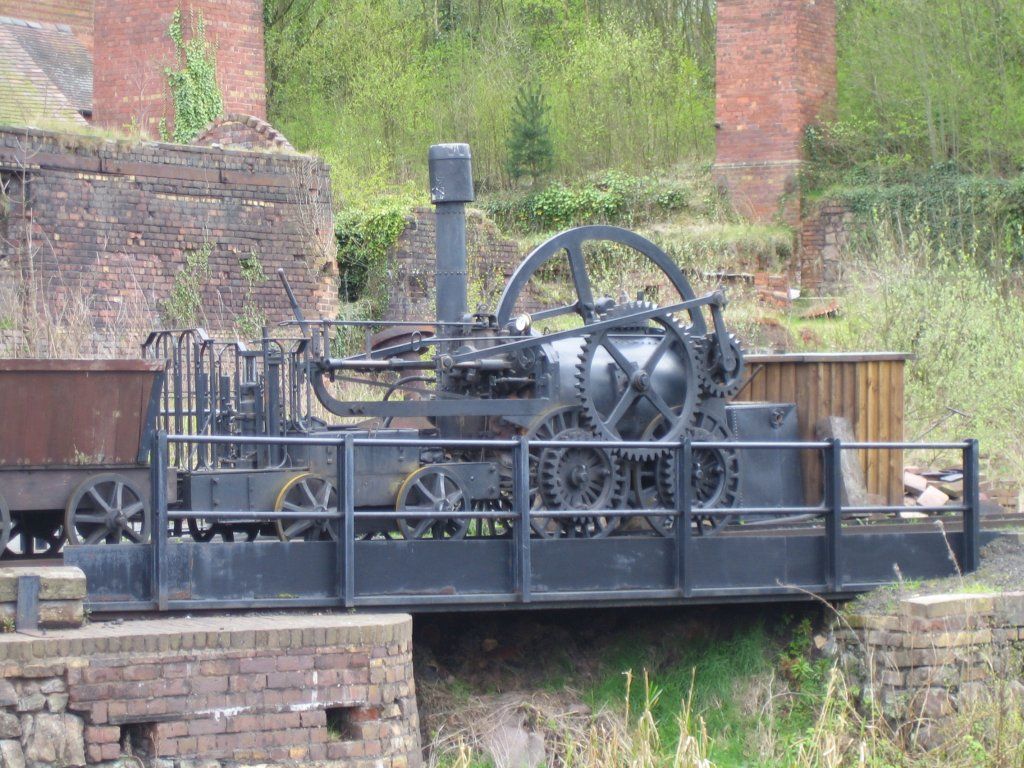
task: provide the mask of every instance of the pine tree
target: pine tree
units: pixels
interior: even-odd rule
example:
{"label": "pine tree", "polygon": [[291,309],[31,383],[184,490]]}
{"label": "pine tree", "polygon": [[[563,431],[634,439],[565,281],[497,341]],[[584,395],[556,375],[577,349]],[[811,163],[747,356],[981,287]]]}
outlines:
{"label": "pine tree", "polygon": [[530,84],[524,83],[519,89],[514,101],[511,131],[507,145],[508,155],[508,171],[515,180],[529,175],[534,181],[551,169],[554,158],[554,149],[549,133],[548,107],[540,83]]}

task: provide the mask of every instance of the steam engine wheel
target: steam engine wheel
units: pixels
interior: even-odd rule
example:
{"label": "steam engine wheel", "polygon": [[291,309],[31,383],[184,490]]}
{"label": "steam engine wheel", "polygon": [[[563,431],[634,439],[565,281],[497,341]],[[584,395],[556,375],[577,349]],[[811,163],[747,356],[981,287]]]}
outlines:
{"label": "steam engine wheel", "polygon": [[[396,500],[396,511],[420,513],[415,517],[397,519],[397,523],[403,539],[461,539],[465,537],[470,526],[471,499],[469,494],[456,474],[444,466],[425,466],[411,473],[402,484]],[[443,513],[459,513],[460,517],[446,517]],[[437,513],[437,516],[427,516],[427,513]]]}

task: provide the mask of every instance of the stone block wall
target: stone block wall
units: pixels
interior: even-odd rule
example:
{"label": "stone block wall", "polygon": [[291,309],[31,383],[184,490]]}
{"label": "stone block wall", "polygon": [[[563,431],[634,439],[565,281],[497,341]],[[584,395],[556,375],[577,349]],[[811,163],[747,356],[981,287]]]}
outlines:
{"label": "stone block wall", "polygon": [[[422,207],[414,210],[407,220],[406,227],[388,257],[393,269],[386,319],[432,321],[435,315],[434,294],[436,251],[435,213],[431,207]],[[468,310],[475,312],[477,303],[484,302],[488,311],[494,311],[496,301],[509,277],[525,256],[517,242],[503,237],[495,224],[478,211],[470,210],[467,214],[467,257],[470,285]]]}
{"label": "stone block wall", "polygon": [[[335,247],[329,178],[325,164],[307,156],[277,152],[255,152],[152,143],[129,144],[27,130],[1,130],[0,135],[0,173],[8,183],[10,203],[0,223],[0,264],[28,276],[53,315],[65,314],[68,306],[84,306],[98,338],[113,329],[126,329],[120,350],[96,349],[94,353],[137,351],[140,331],[160,324],[162,313],[191,252],[209,248],[209,274],[198,289],[203,311],[197,320],[217,335],[234,336],[233,323],[249,305],[261,309],[270,323],[291,317],[288,302],[274,272],[279,267],[285,270],[307,315],[337,315]],[[251,286],[241,271],[241,260],[258,257],[267,279]]]}
{"label": "stone block wall", "polygon": [[1021,680],[1021,654],[1024,647],[1024,592],[983,594],[943,594],[901,599],[891,611],[854,613],[844,618],[836,637],[842,661],[870,704],[878,708],[908,740],[928,749],[941,743],[944,731],[960,713],[969,713],[1000,696],[1016,701],[1016,706],[1024,705],[1024,684]]}
{"label": "stone block wall", "polygon": [[353,768],[402,768],[421,765],[418,724],[411,656],[411,617],[402,615],[291,615],[142,620],[97,624],[38,637],[0,634],[0,764],[14,768],[125,764],[115,762],[129,754],[143,765],[164,768],[194,766],[197,759],[210,768],[246,764],[347,766]]}
{"label": "stone block wall", "polygon": [[19,591],[19,579],[26,577],[39,577],[38,606],[38,626],[43,629],[80,627],[85,621],[84,604],[86,597],[86,577],[79,568],[58,566],[35,567],[0,568],[0,625],[9,630],[15,628]]}

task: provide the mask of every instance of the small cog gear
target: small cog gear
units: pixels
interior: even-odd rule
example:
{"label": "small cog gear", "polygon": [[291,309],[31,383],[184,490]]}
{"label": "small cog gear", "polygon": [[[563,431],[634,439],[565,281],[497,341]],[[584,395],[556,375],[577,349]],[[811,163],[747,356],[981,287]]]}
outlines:
{"label": "small cog gear", "polygon": [[700,386],[709,397],[734,397],[741,389],[744,369],[744,359],[742,347],[737,337],[729,332],[727,336],[726,345],[734,355],[735,363],[731,370],[726,370],[722,360],[721,348],[714,333],[700,340],[698,361],[701,367]]}
{"label": "small cog gear", "polygon": [[[648,302],[627,302],[609,311],[624,318],[623,323],[588,335],[584,338],[577,366],[576,387],[584,421],[602,439],[614,441],[634,441],[642,439],[643,426],[650,421],[652,413],[666,418],[667,427],[656,441],[673,442],[682,435],[699,403],[698,362],[692,336],[669,315],[660,315],[641,322],[629,321],[629,315],[655,307]],[[652,444],[651,448],[621,448],[621,454],[627,459],[644,459],[664,453],[667,449]],[[627,335],[635,336],[641,333],[655,343],[643,342],[643,346],[622,343]],[[607,378],[595,378],[595,370],[607,371]],[[671,388],[665,385],[666,380],[672,382]],[[655,376],[660,366],[663,373]],[[600,369],[594,364],[599,358]]]}
{"label": "small cog gear", "polygon": [[608,448],[603,448],[592,432],[579,428],[570,428],[556,435],[555,440],[575,441],[594,440],[595,447],[548,447],[543,449],[540,456],[538,469],[542,496],[547,507],[551,509],[602,510],[620,508],[625,498],[625,478],[617,456]]}

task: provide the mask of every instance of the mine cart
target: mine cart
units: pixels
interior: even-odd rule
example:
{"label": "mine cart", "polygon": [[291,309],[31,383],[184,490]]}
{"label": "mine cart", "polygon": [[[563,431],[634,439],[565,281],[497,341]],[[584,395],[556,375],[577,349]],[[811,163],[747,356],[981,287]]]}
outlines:
{"label": "mine cart", "polygon": [[0,557],[54,556],[64,544],[143,543],[151,537],[151,494],[148,453],[165,368],[161,363],[139,360],[0,360]]}

